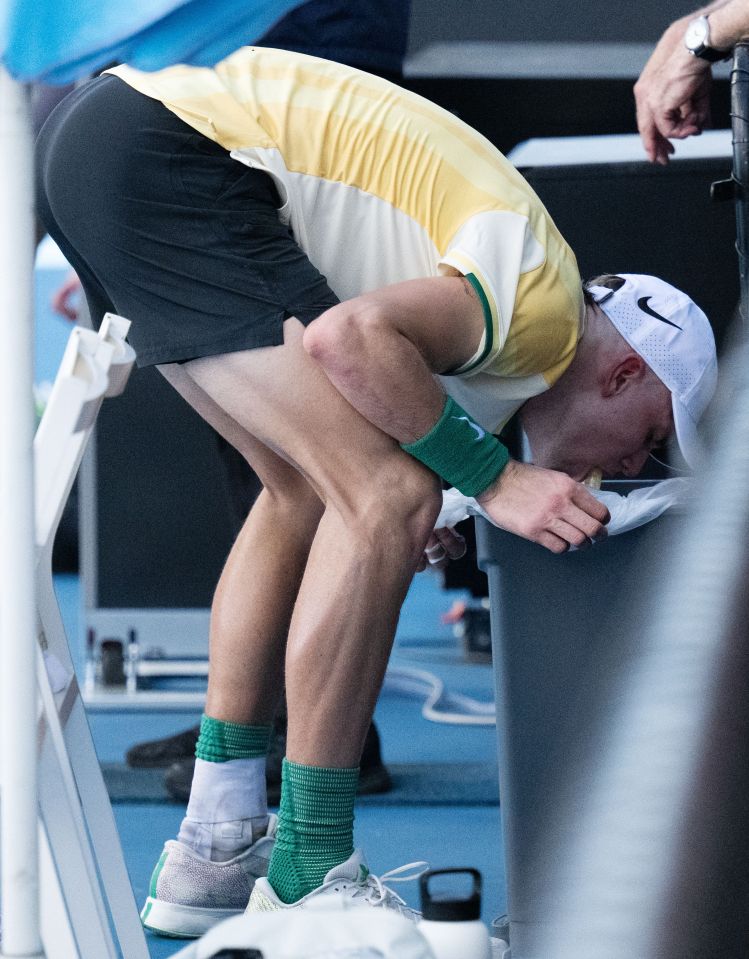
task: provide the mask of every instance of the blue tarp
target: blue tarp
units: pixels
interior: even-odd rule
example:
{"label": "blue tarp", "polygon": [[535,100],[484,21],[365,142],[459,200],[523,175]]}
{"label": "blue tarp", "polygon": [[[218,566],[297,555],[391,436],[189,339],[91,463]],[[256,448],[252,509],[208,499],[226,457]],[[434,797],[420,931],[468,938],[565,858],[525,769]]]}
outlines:
{"label": "blue tarp", "polygon": [[175,63],[211,65],[241,46],[253,42],[301,0],[115,0],[0,0],[0,60],[11,75],[20,80],[59,84],[82,78],[114,62],[126,62],[140,69],[153,70]]}

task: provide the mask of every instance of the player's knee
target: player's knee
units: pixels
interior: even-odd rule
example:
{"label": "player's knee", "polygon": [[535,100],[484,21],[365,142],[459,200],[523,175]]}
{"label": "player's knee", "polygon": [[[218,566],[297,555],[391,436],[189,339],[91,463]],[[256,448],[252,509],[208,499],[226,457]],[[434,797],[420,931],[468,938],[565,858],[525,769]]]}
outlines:
{"label": "player's knee", "polygon": [[328,371],[339,377],[344,377],[350,373],[350,361],[358,361],[369,340],[380,335],[382,317],[380,311],[370,304],[353,303],[349,301],[336,305],[322,314],[305,329],[303,336],[303,346],[307,353]]}
{"label": "player's knee", "polygon": [[436,475],[427,470],[422,470],[420,464],[418,481],[413,484],[413,489],[407,492],[404,504],[404,512],[400,521],[407,532],[409,549],[411,550],[414,562],[418,562],[428,539],[432,532],[442,506],[442,494],[440,481]]}
{"label": "player's knee", "polygon": [[327,360],[339,353],[345,341],[345,328],[347,324],[347,314],[341,310],[339,305],[328,310],[306,327],[302,340],[305,351],[314,359],[324,365]]}
{"label": "player's knee", "polygon": [[411,552],[417,561],[432,530],[442,504],[440,483],[437,477],[417,462],[398,457],[397,466],[373,472],[355,498],[353,532],[370,548]]}

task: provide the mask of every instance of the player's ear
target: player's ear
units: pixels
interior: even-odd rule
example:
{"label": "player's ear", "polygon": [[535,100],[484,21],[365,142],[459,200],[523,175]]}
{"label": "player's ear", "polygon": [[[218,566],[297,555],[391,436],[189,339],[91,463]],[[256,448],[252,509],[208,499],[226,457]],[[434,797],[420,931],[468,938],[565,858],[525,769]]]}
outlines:
{"label": "player's ear", "polygon": [[619,394],[642,379],[647,370],[647,365],[641,356],[633,350],[624,357],[612,362],[606,371],[601,384],[601,395],[608,398]]}

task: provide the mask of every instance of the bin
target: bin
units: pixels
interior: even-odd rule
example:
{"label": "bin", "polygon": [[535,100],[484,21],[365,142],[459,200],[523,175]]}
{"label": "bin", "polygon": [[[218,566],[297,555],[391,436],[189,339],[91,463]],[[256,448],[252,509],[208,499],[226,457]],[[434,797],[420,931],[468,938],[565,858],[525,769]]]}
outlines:
{"label": "bin", "polygon": [[[496,689],[499,774],[512,959],[530,959],[529,944],[547,920],[546,912],[553,905],[544,886],[553,863],[554,842],[542,849],[569,783],[570,771],[581,757],[588,736],[606,714],[607,678],[617,674],[616,624],[621,615],[632,616],[631,590],[637,588],[640,558],[673,533],[681,515],[673,510],[635,530],[613,537],[586,550],[559,555],[477,519],[477,558],[488,577],[493,659]],[[604,488],[625,493],[644,483],[620,482],[604,483]]]}

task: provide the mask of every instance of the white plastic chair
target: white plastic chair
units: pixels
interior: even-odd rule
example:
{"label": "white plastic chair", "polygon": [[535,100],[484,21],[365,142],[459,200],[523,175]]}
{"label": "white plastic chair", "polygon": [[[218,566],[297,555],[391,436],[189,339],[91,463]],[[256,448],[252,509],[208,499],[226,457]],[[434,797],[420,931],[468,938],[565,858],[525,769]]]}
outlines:
{"label": "white plastic chair", "polygon": [[103,399],[122,393],[136,356],[125,340],[131,322],[121,317],[107,313],[98,332],[76,327],[72,332],[34,442],[37,618],[39,643],[37,672],[40,693],[39,746],[39,801],[41,833],[41,933],[47,959],[147,959],[149,954],[123,857],[113,813],[92,740],[54,588],[52,574],[52,550],[57,529]]}

